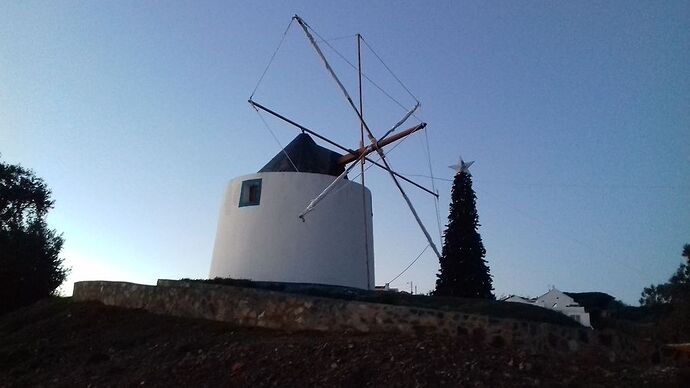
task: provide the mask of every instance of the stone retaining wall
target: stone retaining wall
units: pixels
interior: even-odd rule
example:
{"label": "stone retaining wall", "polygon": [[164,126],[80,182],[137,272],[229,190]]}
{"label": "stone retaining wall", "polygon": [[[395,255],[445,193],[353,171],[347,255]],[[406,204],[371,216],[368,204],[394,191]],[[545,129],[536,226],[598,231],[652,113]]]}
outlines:
{"label": "stone retaining wall", "polygon": [[611,332],[600,332],[585,328],[567,327],[544,323],[491,318],[487,316],[468,314],[460,312],[334,299],[231,286],[166,280],[160,280],[157,287],[123,282],[91,281],[75,283],[73,297],[77,301],[99,301],[107,305],[143,309],[158,314],[223,321],[243,326],[260,327],[292,331],[309,330],[323,331],[390,332],[412,335],[434,334],[452,336],[467,336],[479,342],[488,343],[496,347],[517,346],[534,353],[558,352],[607,351],[610,359],[620,356],[630,357],[641,356],[645,358],[651,353],[651,346]]}

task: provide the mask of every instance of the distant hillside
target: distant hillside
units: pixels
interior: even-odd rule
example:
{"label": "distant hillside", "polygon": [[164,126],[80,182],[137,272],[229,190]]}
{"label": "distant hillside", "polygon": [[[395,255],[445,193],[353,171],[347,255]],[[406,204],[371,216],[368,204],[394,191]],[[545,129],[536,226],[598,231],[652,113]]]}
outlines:
{"label": "distant hillside", "polygon": [[270,386],[467,386],[494,387],[571,385],[594,386],[676,386],[689,376],[686,370],[667,365],[633,364],[618,360],[612,362],[607,355],[585,357],[530,355],[518,349],[496,348],[471,342],[470,338],[426,337],[404,337],[392,334],[360,335],[345,332],[341,333],[289,332],[242,328],[216,322],[165,317],[139,311],[109,307],[96,303],[75,303],[67,298],[54,298],[0,317],[0,386]]}
{"label": "distant hillside", "polygon": [[579,293],[565,292],[578,303],[585,307],[586,311],[590,313],[591,321],[594,328],[599,329],[610,328],[630,333],[639,337],[653,337],[662,342],[690,342],[690,333],[686,330],[687,326],[686,322],[690,319],[687,311],[674,311],[674,306],[661,304],[652,306],[628,306],[608,294],[600,292],[585,292]]}

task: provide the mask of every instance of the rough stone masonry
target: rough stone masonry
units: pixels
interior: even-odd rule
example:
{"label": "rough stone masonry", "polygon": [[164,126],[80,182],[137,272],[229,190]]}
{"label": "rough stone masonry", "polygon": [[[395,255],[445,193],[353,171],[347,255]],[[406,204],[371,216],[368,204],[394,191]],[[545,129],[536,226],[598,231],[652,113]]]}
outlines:
{"label": "rough stone masonry", "polygon": [[383,332],[396,332],[404,335],[419,336],[430,334],[453,336],[467,336],[476,341],[490,344],[496,347],[515,346],[532,353],[567,352],[608,352],[609,358],[648,358],[653,351],[653,345],[609,331],[600,332],[585,328],[567,327],[546,323],[494,318],[489,316],[442,310],[336,299],[232,286],[159,279],[157,287],[124,282],[88,281],[75,283],[73,297],[77,301],[98,301],[108,305],[145,310],[157,314],[222,321],[242,326],[259,327],[292,331],[314,330],[319,331],[352,331],[364,333]]}

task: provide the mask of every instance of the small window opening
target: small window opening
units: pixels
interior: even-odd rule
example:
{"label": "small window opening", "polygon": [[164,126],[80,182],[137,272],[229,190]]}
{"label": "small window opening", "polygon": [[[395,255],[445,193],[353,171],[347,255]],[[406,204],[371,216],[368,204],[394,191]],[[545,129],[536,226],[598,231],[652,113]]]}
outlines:
{"label": "small window opening", "polygon": [[241,192],[240,196],[239,207],[248,206],[256,206],[260,204],[261,190],[261,179],[254,179],[242,182]]}

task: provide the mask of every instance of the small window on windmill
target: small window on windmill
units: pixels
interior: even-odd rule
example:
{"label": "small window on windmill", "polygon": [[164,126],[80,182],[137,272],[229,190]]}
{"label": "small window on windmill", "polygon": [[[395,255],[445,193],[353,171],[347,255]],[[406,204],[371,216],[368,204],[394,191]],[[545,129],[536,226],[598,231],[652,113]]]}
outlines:
{"label": "small window on windmill", "polygon": [[256,206],[260,204],[261,190],[261,179],[253,179],[251,180],[247,180],[242,182],[241,192],[240,196],[239,207],[250,206]]}

